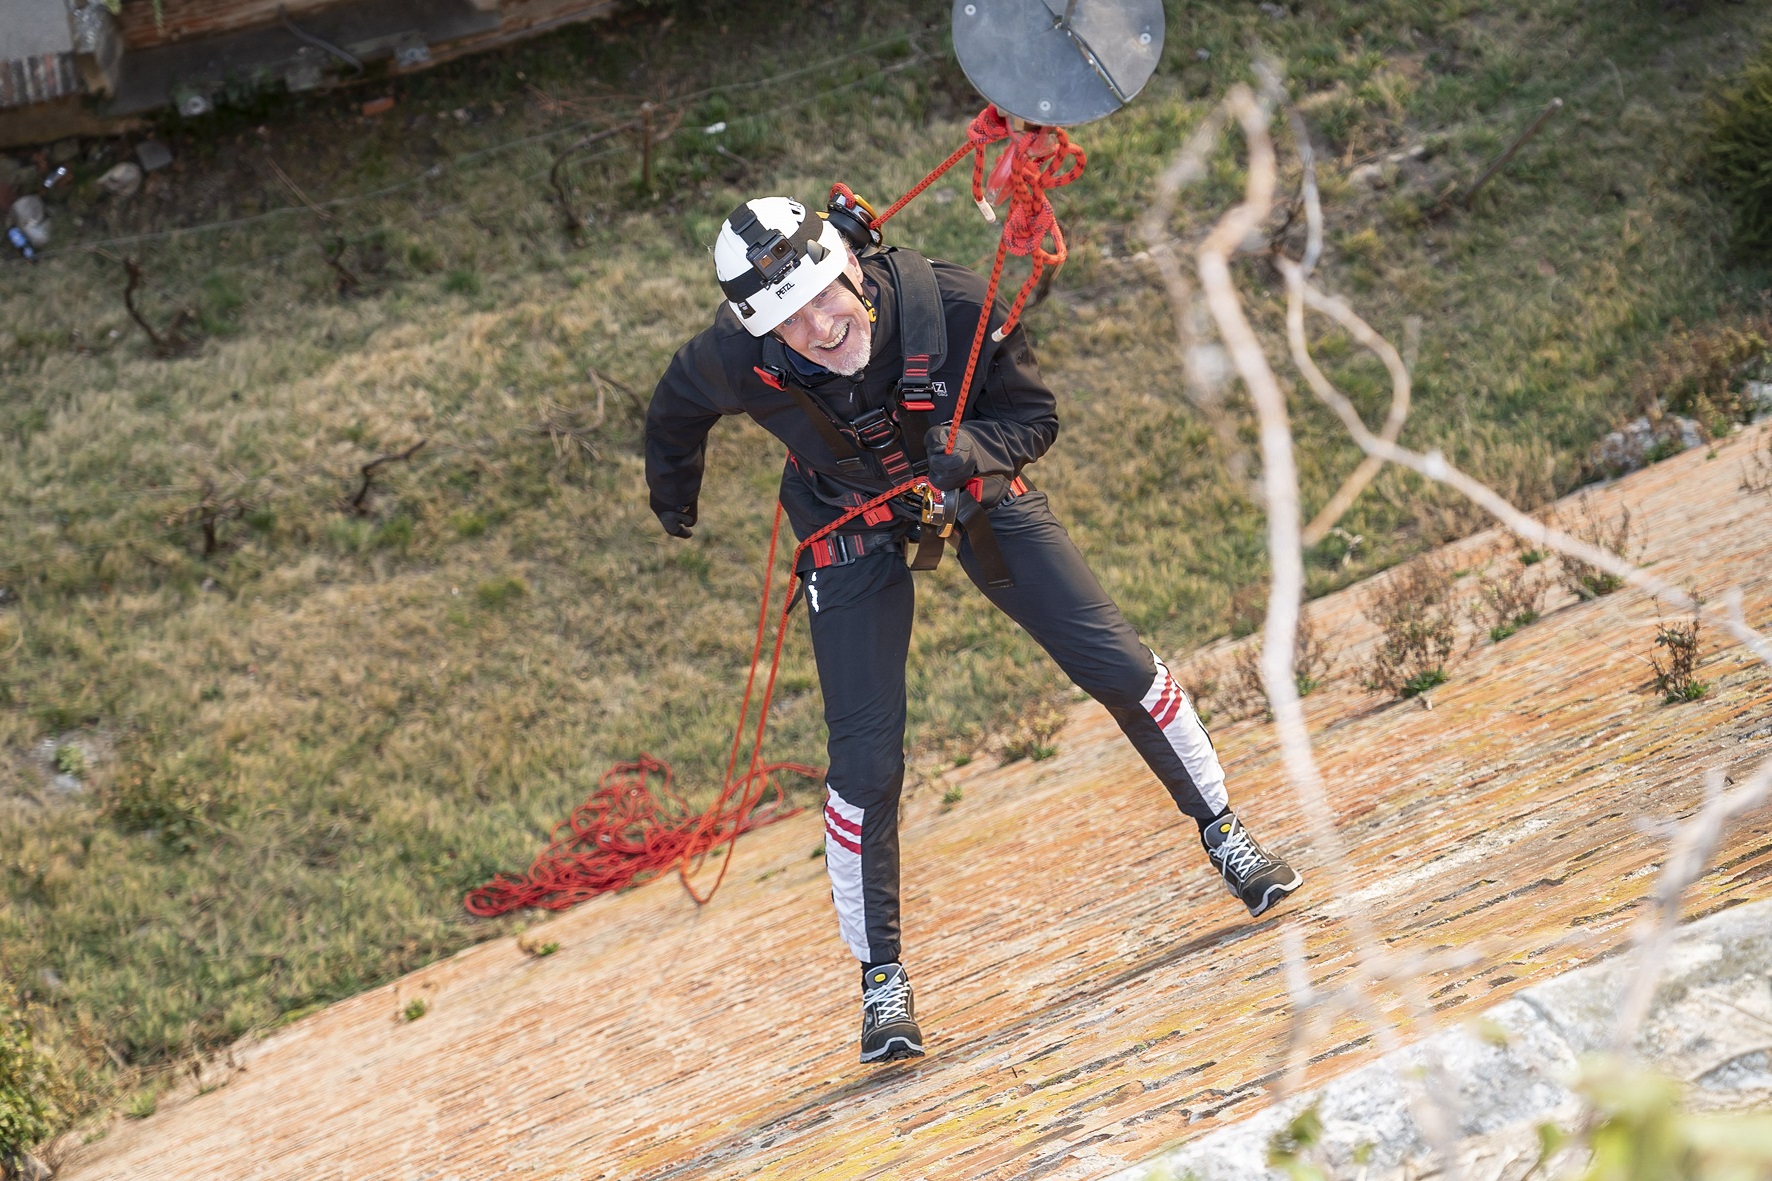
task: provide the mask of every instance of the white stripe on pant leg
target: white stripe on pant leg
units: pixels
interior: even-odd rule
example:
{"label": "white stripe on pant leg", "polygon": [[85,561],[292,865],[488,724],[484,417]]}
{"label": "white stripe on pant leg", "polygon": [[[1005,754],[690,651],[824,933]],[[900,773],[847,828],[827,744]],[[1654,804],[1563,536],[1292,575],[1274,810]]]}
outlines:
{"label": "white stripe on pant leg", "polygon": [[1152,684],[1141,703],[1156,721],[1197,788],[1204,802],[1216,812],[1229,806],[1223,770],[1203,726],[1186,695],[1161,659],[1153,653],[1156,669]]}
{"label": "white stripe on pant leg", "polygon": [[860,962],[867,963],[871,958],[866,928],[860,847],[860,833],[865,811],[846,802],[827,783],[825,858],[841,938]]}

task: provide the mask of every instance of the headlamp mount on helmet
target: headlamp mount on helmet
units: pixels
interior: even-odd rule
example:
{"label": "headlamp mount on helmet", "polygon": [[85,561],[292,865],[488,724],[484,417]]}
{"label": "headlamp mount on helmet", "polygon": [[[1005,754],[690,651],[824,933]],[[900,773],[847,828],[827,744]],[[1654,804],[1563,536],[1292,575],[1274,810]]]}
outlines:
{"label": "headlamp mount on helmet", "polygon": [[747,201],[739,205],[727,218],[727,223],[743,242],[751,269],[732,278],[719,281],[724,293],[735,303],[743,303],[752,295],[779,282],[805,257],[817,264],[826,256],[826,248],[816,240],[822,228],[818,218],[805,218],[790,236],[764,226]]}
{"label": "headlamp mount on helmet", "polygon": [[738,206],[727,216],[713,248],[716,277],[728,304],[751,335],[760,336],[772,331],[833,282],[843,279],[848,253],[841,231],[822,211],[815,214],[795,199],[777,196],[752,199]]}

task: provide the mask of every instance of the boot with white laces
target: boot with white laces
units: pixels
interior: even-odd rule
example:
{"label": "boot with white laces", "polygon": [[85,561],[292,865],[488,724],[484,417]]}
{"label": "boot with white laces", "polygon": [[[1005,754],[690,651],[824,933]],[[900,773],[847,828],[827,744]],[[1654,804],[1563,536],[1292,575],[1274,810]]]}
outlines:
{"label": "boot with white laces", "polygon": [[914,1003],[908,975],[900,964],[892,963],[866,969],[863,981],[862,1027],[860,1060],[863,1064],[923,1056],[922,1034],[914,1016]]}
{"label": "boot with white laces", "polygon": [[1213,866],[1218,869],[1227,887],[1244,903],[1252,917],[1258,917],[1302,886],[1302,877],[1282,860],[1263,849],[1232,813],[1227,812],[1205,826],[1201,833],[1202,843]]}

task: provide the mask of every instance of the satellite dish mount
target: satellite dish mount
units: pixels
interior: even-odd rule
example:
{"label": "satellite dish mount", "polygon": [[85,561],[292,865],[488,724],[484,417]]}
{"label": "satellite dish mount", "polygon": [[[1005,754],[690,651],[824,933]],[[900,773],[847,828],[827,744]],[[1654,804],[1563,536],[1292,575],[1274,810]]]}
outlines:
{"label": "satellite dish mount", "polygon": [[952,19],[955,54],[970,83],[1002,112],[1028,125],[1061,127],[1090,122],[1117,111],[1139,93],[1156,70],[1163,46],[1164,14],[1161,0],[955,0]]}

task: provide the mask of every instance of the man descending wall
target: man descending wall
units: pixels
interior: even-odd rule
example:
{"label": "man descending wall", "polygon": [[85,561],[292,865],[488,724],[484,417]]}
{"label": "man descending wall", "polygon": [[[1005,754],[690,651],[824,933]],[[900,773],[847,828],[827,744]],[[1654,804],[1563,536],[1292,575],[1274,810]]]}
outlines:
{"label": "man descending wall", "polygon": [[[679,349],[653,394],[646,427],[646,468],[652,508],[668,534],[687,539],[697,519],[707,435],[721,415],[747,414],[787,445],[780,499],[800,539],[918,475],[933,491],[888,499],[805,551],[801,570],[828,731],[826,858],[841,937],[863,966],[862,1062],[921,1056],[924,1045],[900,948],[898,805],[903,778],[907,659],[914,606],[914,570],[933,566],[949,534],[970,580],[1044,648],[1074,682],[1106,707],[1184,813],[1197,821],[1208,860],[1255,917],[1301,886],[1302,876],[1258,844],[1230,809],[1222,769],[1192,705],[1160,659],[1137,638],[1023,470],[1049,449],[1058,431],[1055,396],[1044,383],[1019,325],[982,357],[950,449],[949,433],[967,357],[946,342],[970,339],[981,313],[986,281],[967,269],[899,249],[878,249],[839,207],[814,215],[787,197],[748,200],[727,217],[714,247],[715,272],[726,299],[713,324]],[[992,324],[1008,319],[999,302]]]}

